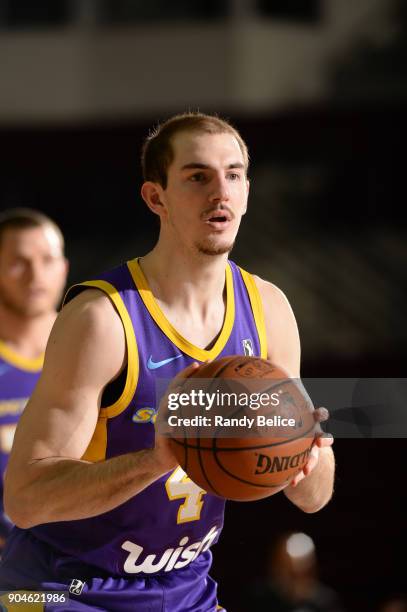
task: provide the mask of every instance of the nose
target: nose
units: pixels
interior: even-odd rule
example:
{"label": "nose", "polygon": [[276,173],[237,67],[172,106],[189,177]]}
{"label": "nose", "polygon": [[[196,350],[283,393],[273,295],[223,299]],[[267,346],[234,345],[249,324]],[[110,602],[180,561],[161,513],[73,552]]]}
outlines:
{"label": "nose", "polygon": [[226,179],[223,175],[216,175],[211,183],[210,201],[213,203],[217,203],[228,202],[230,195],[229,190],[229,186]]}
{"label": "nose", "polygon": [[31,260],[27,262],[25,273],[26,271],[26,280],[30,283],[35,283],[42,279],[43,273],[43,267],[40,262],[35,261]]}

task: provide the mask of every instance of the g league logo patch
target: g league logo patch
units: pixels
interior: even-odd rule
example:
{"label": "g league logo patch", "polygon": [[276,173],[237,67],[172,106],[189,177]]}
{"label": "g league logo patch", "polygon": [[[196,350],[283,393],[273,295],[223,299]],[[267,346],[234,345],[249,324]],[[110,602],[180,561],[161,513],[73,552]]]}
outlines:
{"label": "g league logo patch", "polygon": [[254,354],[253,346],[252,343],[251,339],[244,339],[243,341],[242,339],[242,344],[245,356],[253,356]]}

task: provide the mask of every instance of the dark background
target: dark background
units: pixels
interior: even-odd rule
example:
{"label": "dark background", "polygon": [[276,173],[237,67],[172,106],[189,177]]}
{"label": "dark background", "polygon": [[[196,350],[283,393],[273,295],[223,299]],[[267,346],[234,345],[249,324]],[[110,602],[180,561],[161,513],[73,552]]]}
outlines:
{"label": "dark background", "polygon": [[[400,32],[378,50],[367,43],[331,64],[329,96],[319,102],[257,112],[236,112],[232,106],[219,109],[241,132],[251,152],[251,197],[233,257],[241,266],[276,283],[287,294],[297,318],[302,339],[302,376],[307,377],[404,377],[406,356],[406,264],[407,260],[405,186],[406,84],[406,8],[399,2],[396,14]],[[302,513],[280,495],[255,503],[228,503],[223,536],[214,549],[213,575],[220,584],[220,602],[233,612],[240,611],[243,592],[264,574],[268,549],[282,531],[299,530],[309,534],[316,544],[322,580],[339,592],[347,611],[376,611],[382,599],[406,589],[405,572],[406,445],[404,439],[356,440],[336,439],[337,478],[334,500],[315,516]],[[0,123],[0,208],[26,205],[45,211],[60,224],[65,234],[71,266],[70,283],[95,276],[98,272],[144,252],[154,244],[158,225],[140,198],[140,147],[151,126],[169,116],[164,103],[162,113],[139,117],[71,120],[50,125],[47,121]],[[105,1],[99,15],[101,24],[151,21],[159,13],[162,19],[224,19],[228,3],[198,3],[191,17],[191,3],[179,3],[177,11],[166,11],[167,3],[151,3],[150,9],[137,13],[130,3]],[[64,24],[70,15],[70,3],[38,3],[34,11],[32,2],[9,2],[2,15],[4,31]],[[289,3],[261,1],[256,5],[262,18],[313,24],[321,18],[321,2]]]}

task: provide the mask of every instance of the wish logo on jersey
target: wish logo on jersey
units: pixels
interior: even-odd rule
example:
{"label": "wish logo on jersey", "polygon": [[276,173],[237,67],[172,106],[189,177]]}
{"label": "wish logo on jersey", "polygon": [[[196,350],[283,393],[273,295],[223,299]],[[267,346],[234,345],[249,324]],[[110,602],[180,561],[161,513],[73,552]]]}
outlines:
{"label": "wish logo on jersey", "polygon": [[153,408],[140,408],[134,413],[132,417],[132,421],[136,423],[140,423],[144,424],[149,423],[155,423],[157,416],[157,410]]}
{"label": "wish logo on jersey", "polygon": [[179,569],[185,567],[198,557],[202,553],[209,549],[218,536],[219,530],[215,525],[204,537],[201,541],[195,542],[186,546],[190,538],[186,536],[181,539],[177,548],[169,548],[163,552],[161,558],[157,560],[157,554],[150,554],[146,556],[143,562],[137,565],[137,561],[144,551],[143,547],[130,541],[125,541],[120,547],[130,553],[124,564],[124,571],[131,574],[145,573],[146,574],[153,574],[159,571],[169,572],[173,569]]}

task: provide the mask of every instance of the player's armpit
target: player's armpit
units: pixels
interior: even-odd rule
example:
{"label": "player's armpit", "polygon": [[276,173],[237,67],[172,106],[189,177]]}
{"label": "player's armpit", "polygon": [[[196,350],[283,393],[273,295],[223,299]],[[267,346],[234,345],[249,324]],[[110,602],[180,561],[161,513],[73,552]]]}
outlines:
{"label": "player's armpit", "polygon": [[300,378],[300,356],[301,354],[299,332],[293,311],[284,293],[273,284],[255,276],[254,278],[262,300],[264,312],[268,352],[267,358],[273,363],[284,369],[291,377]]}

